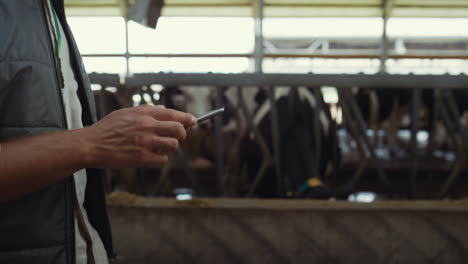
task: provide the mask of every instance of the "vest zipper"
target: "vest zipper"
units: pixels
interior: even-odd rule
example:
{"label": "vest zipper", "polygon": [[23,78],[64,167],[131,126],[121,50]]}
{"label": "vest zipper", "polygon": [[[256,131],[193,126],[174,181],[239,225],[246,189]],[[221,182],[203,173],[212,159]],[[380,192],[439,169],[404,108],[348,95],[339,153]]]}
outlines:
{"label": "vest zipper", "polygon": [[[67,215],[71,215],[71,219],[69,223],[73,228],[69,234],[74,234],[71,236],[73,243],[71,244],[75,245],[72,249],[72,262],[70,262],[74,264],[76,261],[76,257],[75,232],[75,217],[78,224],[79,232],[85,241],[87,245],[87,263],[91,264],[95,264],[95,259],[93,249],[93,245],[91,236],[87,226],[86,225],[78,200],[76,193],[74,177],[72,175],[69,180],[64,181],[68,185],[66,188],[67,191],[72,193],[72,199],[70,208],[72,208],[71,213],[67,213]],[[68,124],[65,112],[65,108],[63,103],[63,99],[62,90],[60,87],[60,77],[58,71],[55,71],[57,86],[57,91],[58,91],[63,124],[66,129],[68,129]],[[51,30],[48,23],[46,18],[44,17],[48,15],[44,12],[49,12],[45,9],[46,1],[48,0],[43,0],[42,4],[43,16],[49,34]],[[49,52],[50,50],[55,57],[55,53],[53,51],[53,46],[52,42],[48,36],[49,42]],[[58,60],[53,60],[56,69]],[[60,26],[59,28],[56,30],[60,30]],[[67,41],[66,37],[64,41]]]}
{"label": "vest zipper", "polygon": [[[67,224],[65,228],[66,230],[65,239],[66,255],[67,263],[75,264],[76,262],[75,236],[74,231],[74,224],[75,218],[73,209],[73,203],[72,199],[75,199],[76,193],[70,199],[70,194],[74,188],[74,180],[73,176],[66,179],[64,184],[65,186],[65,198],[66,204],[65,213],[65,217],[68,218],[66,222]],[[56,62],[53,58],[52,60],[55,76],[55,82],[59,100],[59,104],[61,112],[62,125],[64,129],[68,130],[68,126],[63,100],[63,96],[59,84],[59,77],[56,70],[55,70],[57,66]],[[49,33],[51,30],[47,21],[46,16],[47,11],[44,5],[45,4],[43,0],[37,0],[38,5],[40,8],[43,22],[45,26],[47,37],[49,49],[49,54],[55,56],[53,50],[53,45],[50,39]],[[68,238],[71,241],[67,241]]]}

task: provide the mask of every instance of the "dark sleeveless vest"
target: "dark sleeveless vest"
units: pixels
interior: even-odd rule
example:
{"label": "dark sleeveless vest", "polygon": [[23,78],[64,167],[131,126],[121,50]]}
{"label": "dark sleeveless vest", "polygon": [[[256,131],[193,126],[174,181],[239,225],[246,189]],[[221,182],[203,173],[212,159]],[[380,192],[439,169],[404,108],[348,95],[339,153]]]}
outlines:
{"label": "dark sleeveless vest", "polygon": [[[58,83],[50,38],[41,0],[0,0],[0,142],[42,133],[67,129],[60,89]],[[0,264],[36,263],[41,264],[75,263],[75,241],[73,203],[75,195],[73,177],[70,177],[16,200],[0,204]],[[100,235],[109,256],[113,256],[112,241],[104,194],[102,171],[97,169],[88,169],[88,179],[85,203],[90,222]],[[95,105],[88,78],[73,37],[67,24],[64,11],[63,0],[52,0],[68,40],[72,65],[79,87],[79,95],[83,110],[82,120],[85,126],[96,122]]]}

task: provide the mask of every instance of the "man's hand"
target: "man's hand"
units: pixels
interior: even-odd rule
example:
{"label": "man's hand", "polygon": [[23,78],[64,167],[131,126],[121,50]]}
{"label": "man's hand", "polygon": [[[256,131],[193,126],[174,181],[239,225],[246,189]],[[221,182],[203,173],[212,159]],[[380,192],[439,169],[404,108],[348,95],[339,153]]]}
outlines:
{"label": "man's hand", "polygon": [[43,134],[2,143],[0,155],[0,203],[9,200],[18,198],[64,178],[83,168],[94,167],[105,167],[112,168],[127,167],[156,166],[166,162],[168,153],[177,149],[180,141],[186,137],[185,127],[196,125],[196,120],[192,115],[161,107],[141,106],[142,107],[129,108],[118,110],[110,114],[97,123],[87,128]]}
{"label": "man's hand", "polygon": [[161,107],[147,106],[141,106],[137,107],[121,109],[111,113],[94,125],[84,129],[80,133],[83,140],[87,148],[87,167],[103,167],[110,168],[133,167],[150,167],[159,165],[167,162],[169,153],[177,150],[180,141],[186,139],[186,132],[185,127],[189,127],[195,125],[196,121],[195,117],[189,114]]}

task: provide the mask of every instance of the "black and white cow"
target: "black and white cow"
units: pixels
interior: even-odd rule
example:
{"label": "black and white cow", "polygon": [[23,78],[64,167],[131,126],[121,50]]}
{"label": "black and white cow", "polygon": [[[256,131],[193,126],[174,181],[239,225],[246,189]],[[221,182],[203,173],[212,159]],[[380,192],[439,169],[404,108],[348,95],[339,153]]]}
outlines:
{"label": "black and white cow", "polygon": [[[280,160],[274,160],[280,164],[281,182],[284,186],[284,190],[291,196],[299,196],[298,192],[307,180],[311,178],[321,178],[325,176],[327,167],[329,167],[334,153],[338,153],[335,125],[331,119],[328,107],[317,107],[323,103],[321,98],[316,98],[311,89],[303,87],[293,88],[277,87],[275,94],[275,103],[278,115]],[[273,152],[273,138],[271,122],[272,115],[271,104],[264,90],[260,90],[256,96],[258,106],[255,111],[253,120],[270,151]],[[241,159],[247,168],[248,174],[252,183],[256,181],[255,177],[258,173],[262,159],[260,146],[256,140],[254,134],[250,133],[245,136],[240,149]],[[275,172],[274,164],[271,164],[255,190],[254,195],[262,197],[277,197],[285,194],[278,193],[279,187]],[[317,157],[316,146],[316,131],[319,131],[320,148]],[[316,116],[319,116],[319,129],[314,128]],[[319,111],[318,115],[313,113]]]}

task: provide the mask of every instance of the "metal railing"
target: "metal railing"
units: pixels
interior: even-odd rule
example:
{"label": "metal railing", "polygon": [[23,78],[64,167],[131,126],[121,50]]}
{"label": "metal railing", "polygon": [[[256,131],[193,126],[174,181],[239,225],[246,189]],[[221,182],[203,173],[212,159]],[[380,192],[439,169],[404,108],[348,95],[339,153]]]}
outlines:
{"label": "metal railing", "polygon": [[[440,198],[446,197],[451,187],[465,166],[468,149],[468,128],[459,122],[462,115],[459,111],[452,92],[458,89],[468,89],[468,76],[462,75],[455,76],[445,75],[393,75],[383,74],[369,75],[359,74],[355,75],[315,74],[179,74],[149,73],[147,74],[137,74],[126,78],[122,85],[118,75],[90,74],[90,82],[104,86],[113,86],[122,89],[137,89],[144,86],[148,87],[153,84],[158,84],[164,86],[179,86],[183,85],[216,87],[218,92],[217,104],[224,88],[229,87],[237,87],[240,101],[238,108],[239,113],[246,118],[248,133],[253,132],[259,140],[258,145],[265,144],[252,121],[252,117],[247,112],[242,104],[242,88],[251,87],[261,87],[266,88],[271,106],[271,119],[272,149],[263,160],[263,166],[273,166],[277,180],[279,197],[284,197],[288,191],[280,163],[280,147],[279,126],[274,96],[276,87],[285,86],[293,88],[306,87],[312,91],[316,97],[320,97],[320,87],[325,86],[332,86],[337,88],[339,99],[339,104],[343,112],[343,128],[351,135],[358,145],[358,153],[362,161],[354,173],[351,180],[351,187],[356,187],[366,169],[376,169],[380,182],[388,194],[392,195],[394,190],[380,159],[376,153],[375,145],[366,133],[370,129],[364,119],[350,88],[357,87],[363,87],[375,89],[411,89],[412,96],[410,105],[411,127],[411,149],[410,188],[409,197],[415,197],[415,189],[417,185],[417,175],[421,165],[418,161],[417,148],[417,141],[419,110],[421,103],[421,89],[433,89],[436,112],[454,144],[456,157],[449,174],[435,197]],[[216,155],[216,171],[220,195],[224,194],[223,185],[225,168],[223,162],[223,139],[221,135],[221,122],[217,121],[215,125],[216,141],[218,148]],[[319,137],[314,137],[315,153],[319,156],[323,147]],[[246,195],[252,195],[259,180],[263,176],[259,172]],[[316,114],[314,127],[315,135],[319,135],[321,126]],[[327,106],[319,100],[317,113],[320,109]]]}

